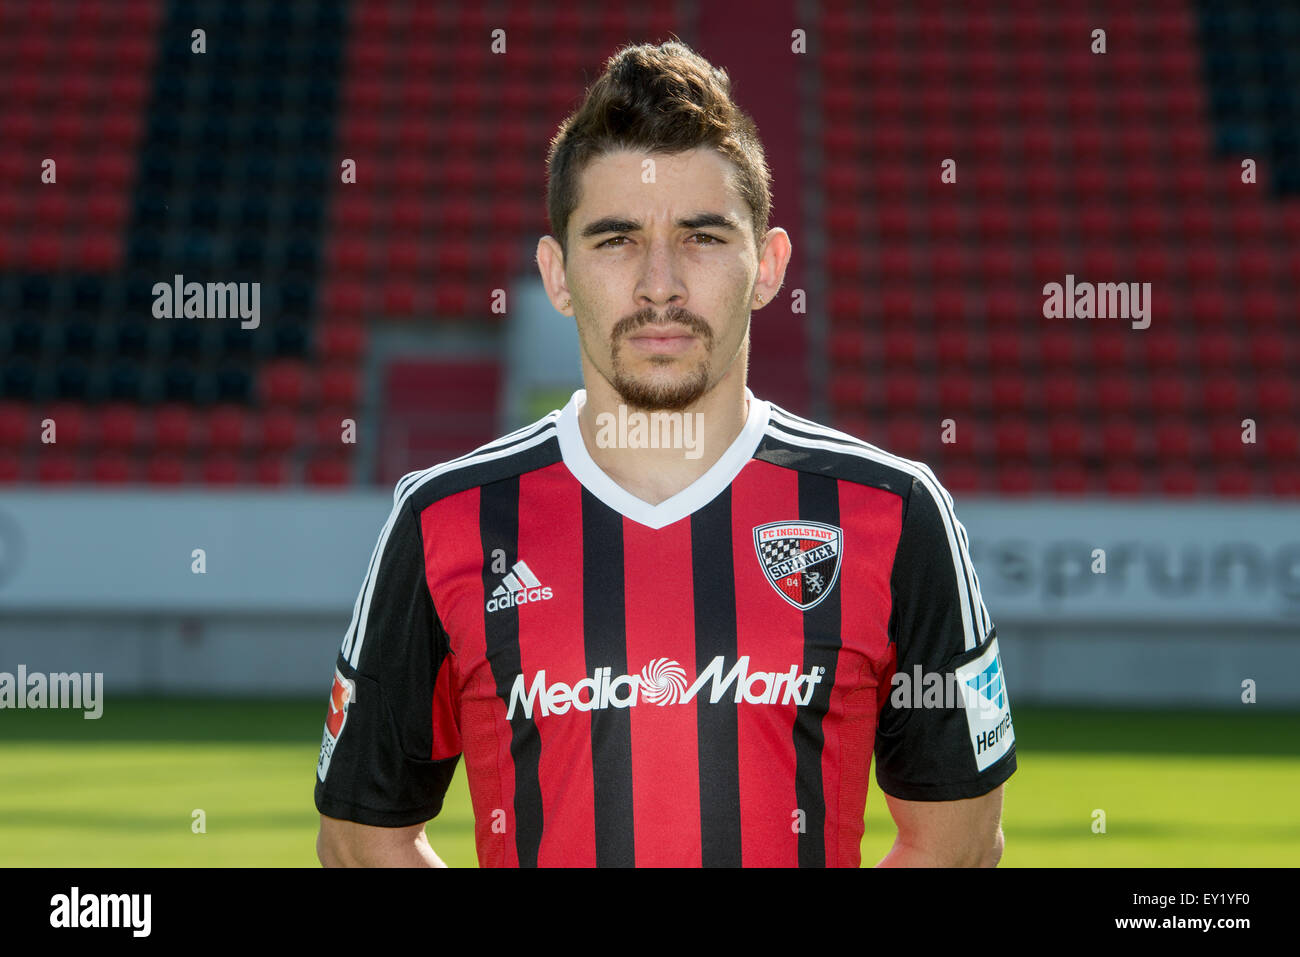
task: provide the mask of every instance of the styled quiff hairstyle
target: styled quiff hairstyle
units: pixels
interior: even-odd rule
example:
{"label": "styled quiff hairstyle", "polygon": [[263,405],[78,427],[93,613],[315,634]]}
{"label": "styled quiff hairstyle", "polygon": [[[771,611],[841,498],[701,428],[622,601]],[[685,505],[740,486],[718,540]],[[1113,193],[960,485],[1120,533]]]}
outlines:
{"label": "styled quiff hairstyle", "polygon": [[675,39],[658,45],[646,44],[623,47],[607,61],[605,71],[590,87],[581,106],[561,124],[549,147],[547,203],[551,228],[567,257],[567,231],[570,217],[579,203],[579,176],[593,159],[622,149],[670,155],[702,147],[711,148],[737,167],[731,183],[750,207],[756,247],[760,248],[768,229],[771,201],[770,173],[754,121],[731,100],[729,75]]}

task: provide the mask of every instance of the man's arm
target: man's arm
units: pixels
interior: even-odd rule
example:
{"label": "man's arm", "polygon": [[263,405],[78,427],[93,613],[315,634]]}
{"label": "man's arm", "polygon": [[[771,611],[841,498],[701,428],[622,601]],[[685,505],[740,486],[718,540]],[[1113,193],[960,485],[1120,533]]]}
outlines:
{"label": "man's arm", "polygon": [[316,847],[319,860],[324,867],[446,867],[427,841],[424,823],[400,828],[374,827],[322,815]]}
{"label": "man's arm", "polygon": [[321,821],[316,853],[325,866],[443,866],[423,834],[425,823],[438,815],[461,752],[448,636],[437,615],[427,580],[425,552],[420,520],[409,497],[395,493],[395,508],[379,538],[343,644],[337,658],[317,769],[314,799]]}
{"label": "man's arm", "polygon": [[950,801],[907,801],[885,794],[890,812],[899,830],[893,846],[877,867],[995,867],[1001,857],[1004,841],[1000,824],[1003,793],[1003,784],[986,794],[975,798]]}

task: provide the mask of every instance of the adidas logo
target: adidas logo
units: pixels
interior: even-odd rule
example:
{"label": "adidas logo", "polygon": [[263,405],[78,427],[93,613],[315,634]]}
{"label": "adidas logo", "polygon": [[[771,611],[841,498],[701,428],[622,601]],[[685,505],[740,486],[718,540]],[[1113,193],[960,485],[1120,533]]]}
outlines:
{"label": "adidas logo", "polygon": [[528,566],[521,560],[514,565],[501,584],[494,591],[485,606],[488,612],[494,612],[530,602],[548,600],[554,596],[551,587],[544,587]]}

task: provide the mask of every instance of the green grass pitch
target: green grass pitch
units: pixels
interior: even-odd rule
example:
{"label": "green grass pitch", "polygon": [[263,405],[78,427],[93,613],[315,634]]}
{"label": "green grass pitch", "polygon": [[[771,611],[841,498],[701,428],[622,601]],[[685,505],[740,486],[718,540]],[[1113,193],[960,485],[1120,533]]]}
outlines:
{"label": "green grass pitch", "polygon": [[[323,701],[136,700],[110,700],[98,722],[69,711],[2,711],[0,723],[0,866],[317,866],[314,848],[318,817],[312,802],[314,769],[325,710]],[[1020,707],[1015,710],[1019,769],[1006,786],[1003,866],[1294,866],[1300,862],[1300,715],[1243,709],[1237,712],[1111,712]],[[443,813],[427,827],[431,844],[451,866],[476,866],[471,809],[463,769],[459,768]],[[872,780],[862,861],[873,865],[888,849],[895,833],[881,794]],[[1105,833],[1093,833],[1096,810],[1105,812]],[[203,811],[206,832],[194,833],[195,811]]]}

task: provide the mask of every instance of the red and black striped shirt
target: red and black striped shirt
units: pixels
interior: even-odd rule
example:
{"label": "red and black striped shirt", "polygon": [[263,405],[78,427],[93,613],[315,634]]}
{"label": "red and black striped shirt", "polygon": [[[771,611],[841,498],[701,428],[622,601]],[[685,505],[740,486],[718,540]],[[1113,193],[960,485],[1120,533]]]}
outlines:
{"label": "red and black striped shirt", "polygon": [[[593,463],[578,429],[579,391],[562,411],[453,461],[401,479],[339,655],[318,770],[315,805],[325,815],[377,826],[403,827],[433,819],[462,756],[474,807],[478,859],[483,866],[585,865],[858,866],[871,756],[883,791],[907,800],[952,800],[985,794],[1015,769],[1014,739],[995,635],[950,497],[927,468],[751,397],[745,428],[716,463],[686,490],[653,507],[622,489]],[[908,687],[932,675],[980,690],[954,702]]]}

